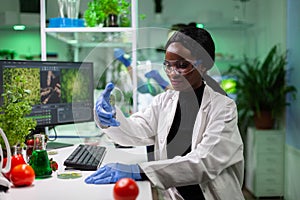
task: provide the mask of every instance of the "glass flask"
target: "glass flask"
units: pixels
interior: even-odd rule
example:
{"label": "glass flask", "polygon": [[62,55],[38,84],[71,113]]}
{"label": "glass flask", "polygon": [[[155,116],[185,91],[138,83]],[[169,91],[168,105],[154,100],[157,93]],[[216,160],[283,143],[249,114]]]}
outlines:
{"label": "glass flask", "polygon": [[32,167],[34,169],[36,178],[46,178],[51,176],[52,172],[52,170],[50,166],[50,162],[48,156],[48,154],[46,150],[45,139],[45,135],[41,134],[35,134],[34,137],[34,145],[32,154],[30,158],[30,162],[29,163]]}

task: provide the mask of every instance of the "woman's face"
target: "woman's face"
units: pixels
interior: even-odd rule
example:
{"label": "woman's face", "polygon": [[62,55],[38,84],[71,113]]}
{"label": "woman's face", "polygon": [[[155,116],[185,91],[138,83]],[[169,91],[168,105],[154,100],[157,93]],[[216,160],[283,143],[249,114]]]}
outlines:
{"label": "woman's face", "polygon": [[[170,71],[167,75],[171,83],[174,90],[181,91],[189,90],[199,88],[202,84],[202,78],[199,72],[199,66],[192,65],[197,62],[195,58],[193,57],[192,56],[190,50],[186,49],[181,43],[175,42],[170,44],[166,51],[165,58],[165,63],[168,63],[168,66],[174,69],[174,70],[170,70]],[[182,69],[178,68],[178,63],[186,63],[185,65],[186,69]],[[180,74],[179,74],[174,71],[175,70],[182,71],[184,72]]]}

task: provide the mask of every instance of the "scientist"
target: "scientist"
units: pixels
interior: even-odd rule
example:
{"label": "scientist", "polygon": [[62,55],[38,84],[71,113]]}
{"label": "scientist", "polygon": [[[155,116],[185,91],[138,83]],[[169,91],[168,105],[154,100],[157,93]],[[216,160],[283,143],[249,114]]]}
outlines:
{"label": "scientist", "polygon": [[147,109],[133,114],[127,118],[117,109],[115,119],[112,107],[109,103],[109,97],[114,85],[110,83],[99,97],[95,107],[95,120],[99,127],[109,127],[104,130],[107,135],[121,145],[155,145],[155,161],[129,165],[120,163],[111,163],[102,167],[85,179],[87,184],[102,184],[113,183],[125,176],[137,180],[149,180],[158,191],[160,199],[202,199],[211,200],[215,199],[228,200],[237,200],[244,199],[241,189],[243,180],[244,170],[243,145],[237,124],[238,121],[236,103],[224,94],[220,87],[208,76],[207,71],[214,65],[215,45],[210,35],[205,29],[188,27],[175,32],[169,39],[166,44],[164,67],[173,89],[157,95]]}

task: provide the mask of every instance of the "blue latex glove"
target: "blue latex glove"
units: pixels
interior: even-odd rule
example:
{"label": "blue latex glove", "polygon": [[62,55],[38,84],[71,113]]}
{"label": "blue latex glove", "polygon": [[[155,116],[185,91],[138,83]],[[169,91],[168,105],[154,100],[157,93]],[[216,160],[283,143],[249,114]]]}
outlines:
{"label": "blue latex glove", "polygon": [[144,82],[140,80],[138,82],[138,89],[137,87],[138,92],[143,93],[141,94],[149,93],[153,96],[155,96],[157,93],[156,89],[154,89],[156,88],[152,86],[150,82]]}
{"label": "blue latex glove", "polygon": [[130,59],[126,59],[124,56],[125,53],[123,49],[117,48],[115,48],[114,51],[114,58],[120,61],[121,62],[127,67],[131,65],[131,61]]}
{"label": "blue latex glove", "polygon": [[147,78],[152,78],[164,89],[170,84],[165,80],[164,80],[157,70],[151,70],[151,71],[146,73],[145,76]]}
{"label": "blue latex glove", "polygon": [[110,101],[110,96],[111,92],[114,88],[114,84],[112,83],[108,83],[105,88],[105,89],[101,94],[97,100],[96,102],[95,109],[101,125],[108,126],[118,126],[121,124],[114,118],[116,110],[111,106]]}
{"label": "blue latex glove", "polygon": [[131,178],[135,180],[140,180],[142,179],[139,168],[137,164],[128,165],[119,163],[110,163],[100,168],[94,173],[85,179],[86,184],[105,184],[114,183],[121,179],[122,178]]}

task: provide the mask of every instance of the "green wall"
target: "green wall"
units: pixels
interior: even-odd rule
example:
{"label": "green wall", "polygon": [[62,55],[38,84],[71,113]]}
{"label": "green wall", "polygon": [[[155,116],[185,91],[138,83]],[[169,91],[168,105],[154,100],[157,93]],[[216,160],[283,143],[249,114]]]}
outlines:
{"label": "green wall", "polygon": [[[25,56],[37,56],[41,54],[41,50],[40,33],[39,29],[35,30],[23,31],[11,31],[13,30],[0,30],[0,50],[6,50],[15,51],[16,55],[15,59],[25,59]],[[57,53],[59,57],[50,59],[54,60],[53,59],[65,61],[68,60],[68,46],[65,44],[55,39],[50,36],[47,36],[47,53]],[[40,60],[40,58],[36,58],[33,60]]]}
{"label": "green wall", "polygon": [[299,134],[300,126],[300,106],[299,102],[300,96],[300,81],[299,77],[300,71],[300,56],[299,38],[300,32],[300,15],[299,11],[300,7],[300,3],[299,0],[287,0],[287,35],[288,63],[288,67],[293,69],[292,73],[289,76],[290,83],[296,86],[298,91],[297,99],[287,110],[287,118],[286,127],[287,131],[286,140],[286,157],[285,180],[285,200],[296,200],[300,199],[300,192],[299,188],[300,182],[300,172],[299,174],[300,166],[300,132]]}

